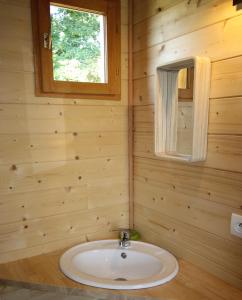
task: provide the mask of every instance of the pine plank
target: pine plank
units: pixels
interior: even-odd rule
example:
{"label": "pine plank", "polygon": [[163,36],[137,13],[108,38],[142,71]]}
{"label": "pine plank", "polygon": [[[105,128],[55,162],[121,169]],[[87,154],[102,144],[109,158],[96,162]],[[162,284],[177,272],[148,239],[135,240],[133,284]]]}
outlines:
{"label": "pine plank", "polygon": [[212,71],[211,80],[212,81],[210,95],[211,98],[227,97],[240,96],[242,95],[242,56],[224,60],[213,63],[212,67]]}
{"label": "pine plank", "polygon": [[102,106],[97,107],[87,106],[83,107],[79,106],[41,105],[14,105],[0,104],[0,134],[22,134],[31,132],[31,134],[40,133],[54,133],[75,132],[118,131],[127,131],[127,106],[118,106],[114,107]]}
{"label": "pine plank", "polygon": [[161,10],[165,10],[174,5],[182,1],[183,0],[173,0],[172,2],[168,0],[141,0],[143,1],[138,0],[134,0],[134,7],[135,7],[133,19],[133,23],[135,24],[142,21],[142,20],[157,14],[157,15],[161,16]]}
{"label": "pine plank", "polygon": [[[64,214],[30,220],[23,222],[12,223],[1,225],[0,232],[1,253],[20,249],[33,247],[40,244],[43,244],[63,239],[66,237],[74,237],[78,235],[84,235],[88,233],[97,232],[102,227],[106,227],[106,231],[127,225],[128,221],[128,203],[108,206],[103,208],[99,208],[87,210],[82,210]],[[5,233],[12,233],[10,235]]]}
{"label": "pine plank", "polygon": [[144,184],[150,184],[161,188],[167,191],[175,191],[183,195],[187,195],[189,199],[191,197],[216,203],[238,209],[242,209],[242,202],[241,198],[242,190],[242,174],[195,166],[187,164],[175,163],[168,161],[156,160],[145,158],[137,158],[135,160],[134,171],[135,179],[138,180]]}
{"label": "pine plank", "polygon": [[0,224],[4,224],[32,220],[38,218],[40,218],[73,212],[77,210],[84,210],[124,203],[128,203],[128,195],[127,180],[121,179],[104,182],[102,181],[87,185],[84,184],[79,186],[67,186],[44,190],[2,195],[0,202],[1,209],[0,212]]}
{"label": "pine plank", "polygon": [[14,170],[11,166],[5,165],[0,166],[0,173],[5,175],[1,177],[0,186],[0,195],[44,190],[66,186],[79,186],[85,184],[89,185],[96,181],[103,182],[117,178],[123,178],[127,179],[128,162],[126,156],[122,156],[118,157],[89,159],[70,161],[64,161],[21,164]]}
{"label": "pine plank", "polygon": [[57,161],[80,160],[88,158],[107,157],[112,156],[123,156],[127,155],[127,132],[81,132],[77,133],[74,133],[46,134],[20,134],[0,135],[0,142],[1,146],[0,153],[0,165],[3,164],[13,165],[25,163],[44,162],[48,161],[50,162]]}
{"label": "pine plank", "polygon": [[185,230],[193,230],[190,228],[197,228],[228,241],[233,241],[238,247],[242,254],[242,242],[238,238],[231,235],[230,232],[230,220],[232,212],[239,214],[241,210],[208,200],[203,199],[178,192],[174,189],[165,189],[165,188],[153,185],[143,185],[141,181],[134,180],[135,190],[136,188],[135,198],[135,202],[162,214],[166,215],[168,217],[173,218],[187,226]]}
{"label": "pine plank", "polygon": [[[241,12],[231,5],[231,1],[227,0],[207,0],[200,2],[198,7],[196,1],[191,1],[188,5],[188,1],[181,1],[178,3],[170,3],[173,5],[160,12],[150,16],[149,11],[152,6],[151,2],[148,6],[148,9],[143,11],[146,16],[143,21],[134,25],[134,44],[133,51],[136,52],[155,45],[159,43],[163,43],[176,38],[212,25],[219,22],[229,19],[236,16],[241,15]],[[140,4],[136,10],[139,10]]]}
{"label": "pine plank", "polygon": [[240,56],[242,52],[242,44],[238,42],[237,37],[242,35],[242,19],[239,15],[235,17],[215,24],[176,38],[164,43],[159,43],[154,46],[138,52],[133,55],[134,63],[134,72],[133,78],[136,79],[155,74],[156,69],[159,65],[166,64],[170,61],[172,61],[196,55],[201,56],[208,56],[212,61],[225,59],[229,57]]}

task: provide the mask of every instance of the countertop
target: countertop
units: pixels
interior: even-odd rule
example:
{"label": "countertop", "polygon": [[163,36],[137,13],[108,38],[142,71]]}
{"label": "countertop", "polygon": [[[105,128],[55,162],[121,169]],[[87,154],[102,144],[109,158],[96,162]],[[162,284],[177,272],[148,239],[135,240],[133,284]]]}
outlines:
{"label": "countertop", "polygon": [[230,285],[184,260],[180,259],[179,264],[180,269],[178,274],[175,279],[163,285],[157,287],[139,290],[121,291],[96,288],[83,285],[70,280],[59,270],[59,259],[61,255],[65,250],[63,250],[25,259],[10,263],[0,264],[0,283],[9,285],[13,285],[25,288],[30,288],[48,291],[62,292],[66,294],[77,295],[84,298],[103,299],[127,299],[150,299],[175,300],[242,300],[242,291]]}

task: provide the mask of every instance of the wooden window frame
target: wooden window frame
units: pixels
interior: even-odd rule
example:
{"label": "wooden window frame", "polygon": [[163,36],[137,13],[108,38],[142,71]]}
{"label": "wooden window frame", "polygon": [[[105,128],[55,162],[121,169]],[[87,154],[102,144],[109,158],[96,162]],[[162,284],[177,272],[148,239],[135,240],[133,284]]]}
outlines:
{"label": "wooden window frame", "polygon": [[[120,100],[121,88],[121,38],[120,4],[120,0],[35,0],[31,1],[34,49],[35,81],[35,91],[37,96],[90,99]],[[107,45],[107,83],[93,83],[64,81],[55,81],[53,75],[52,49],[44,48],[44,43],[43,39],[44,33],[50,33],[51,28],[50,13],[50,4],[54,4],[65,7],[70,7],[75,9],[84,10],[105,15],[107,27],[106,31]]]}

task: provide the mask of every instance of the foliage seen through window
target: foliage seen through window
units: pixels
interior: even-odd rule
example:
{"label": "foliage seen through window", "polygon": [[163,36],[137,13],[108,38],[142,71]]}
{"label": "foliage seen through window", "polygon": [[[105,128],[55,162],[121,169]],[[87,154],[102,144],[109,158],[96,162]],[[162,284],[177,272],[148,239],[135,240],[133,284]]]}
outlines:
{"label": "foliage seen through window", "polygon": [[50,7],[51,17],[52,53],[54,80],[63,81],[86,82],[101,83],[105,82],[104,35],[104,18],[102,15],[55,6],[51,5]]}

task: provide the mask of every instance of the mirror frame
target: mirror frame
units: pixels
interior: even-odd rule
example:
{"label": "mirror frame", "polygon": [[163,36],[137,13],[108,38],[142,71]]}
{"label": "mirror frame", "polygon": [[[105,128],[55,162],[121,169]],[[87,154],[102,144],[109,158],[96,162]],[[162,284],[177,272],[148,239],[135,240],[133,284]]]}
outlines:
{"label": "mirror frame", "polygon": [[[180,60],[174,61],[168,64],[157,67],[156,74],[156,87],[155,110],[155,154],[162,158],[184,161],[191,162],[202,161],[206,160],[207,150],[207,139],[208,121],[209,101],[210,83],[211,63],[209,57],[200,57],[196,56]],[[193,105],[193,121],[192,119],[193,128],[192,155],[187,155],[176,153],[177,143],[177,127],[178,105],[178,74],[180,69],[194,67]]]}

